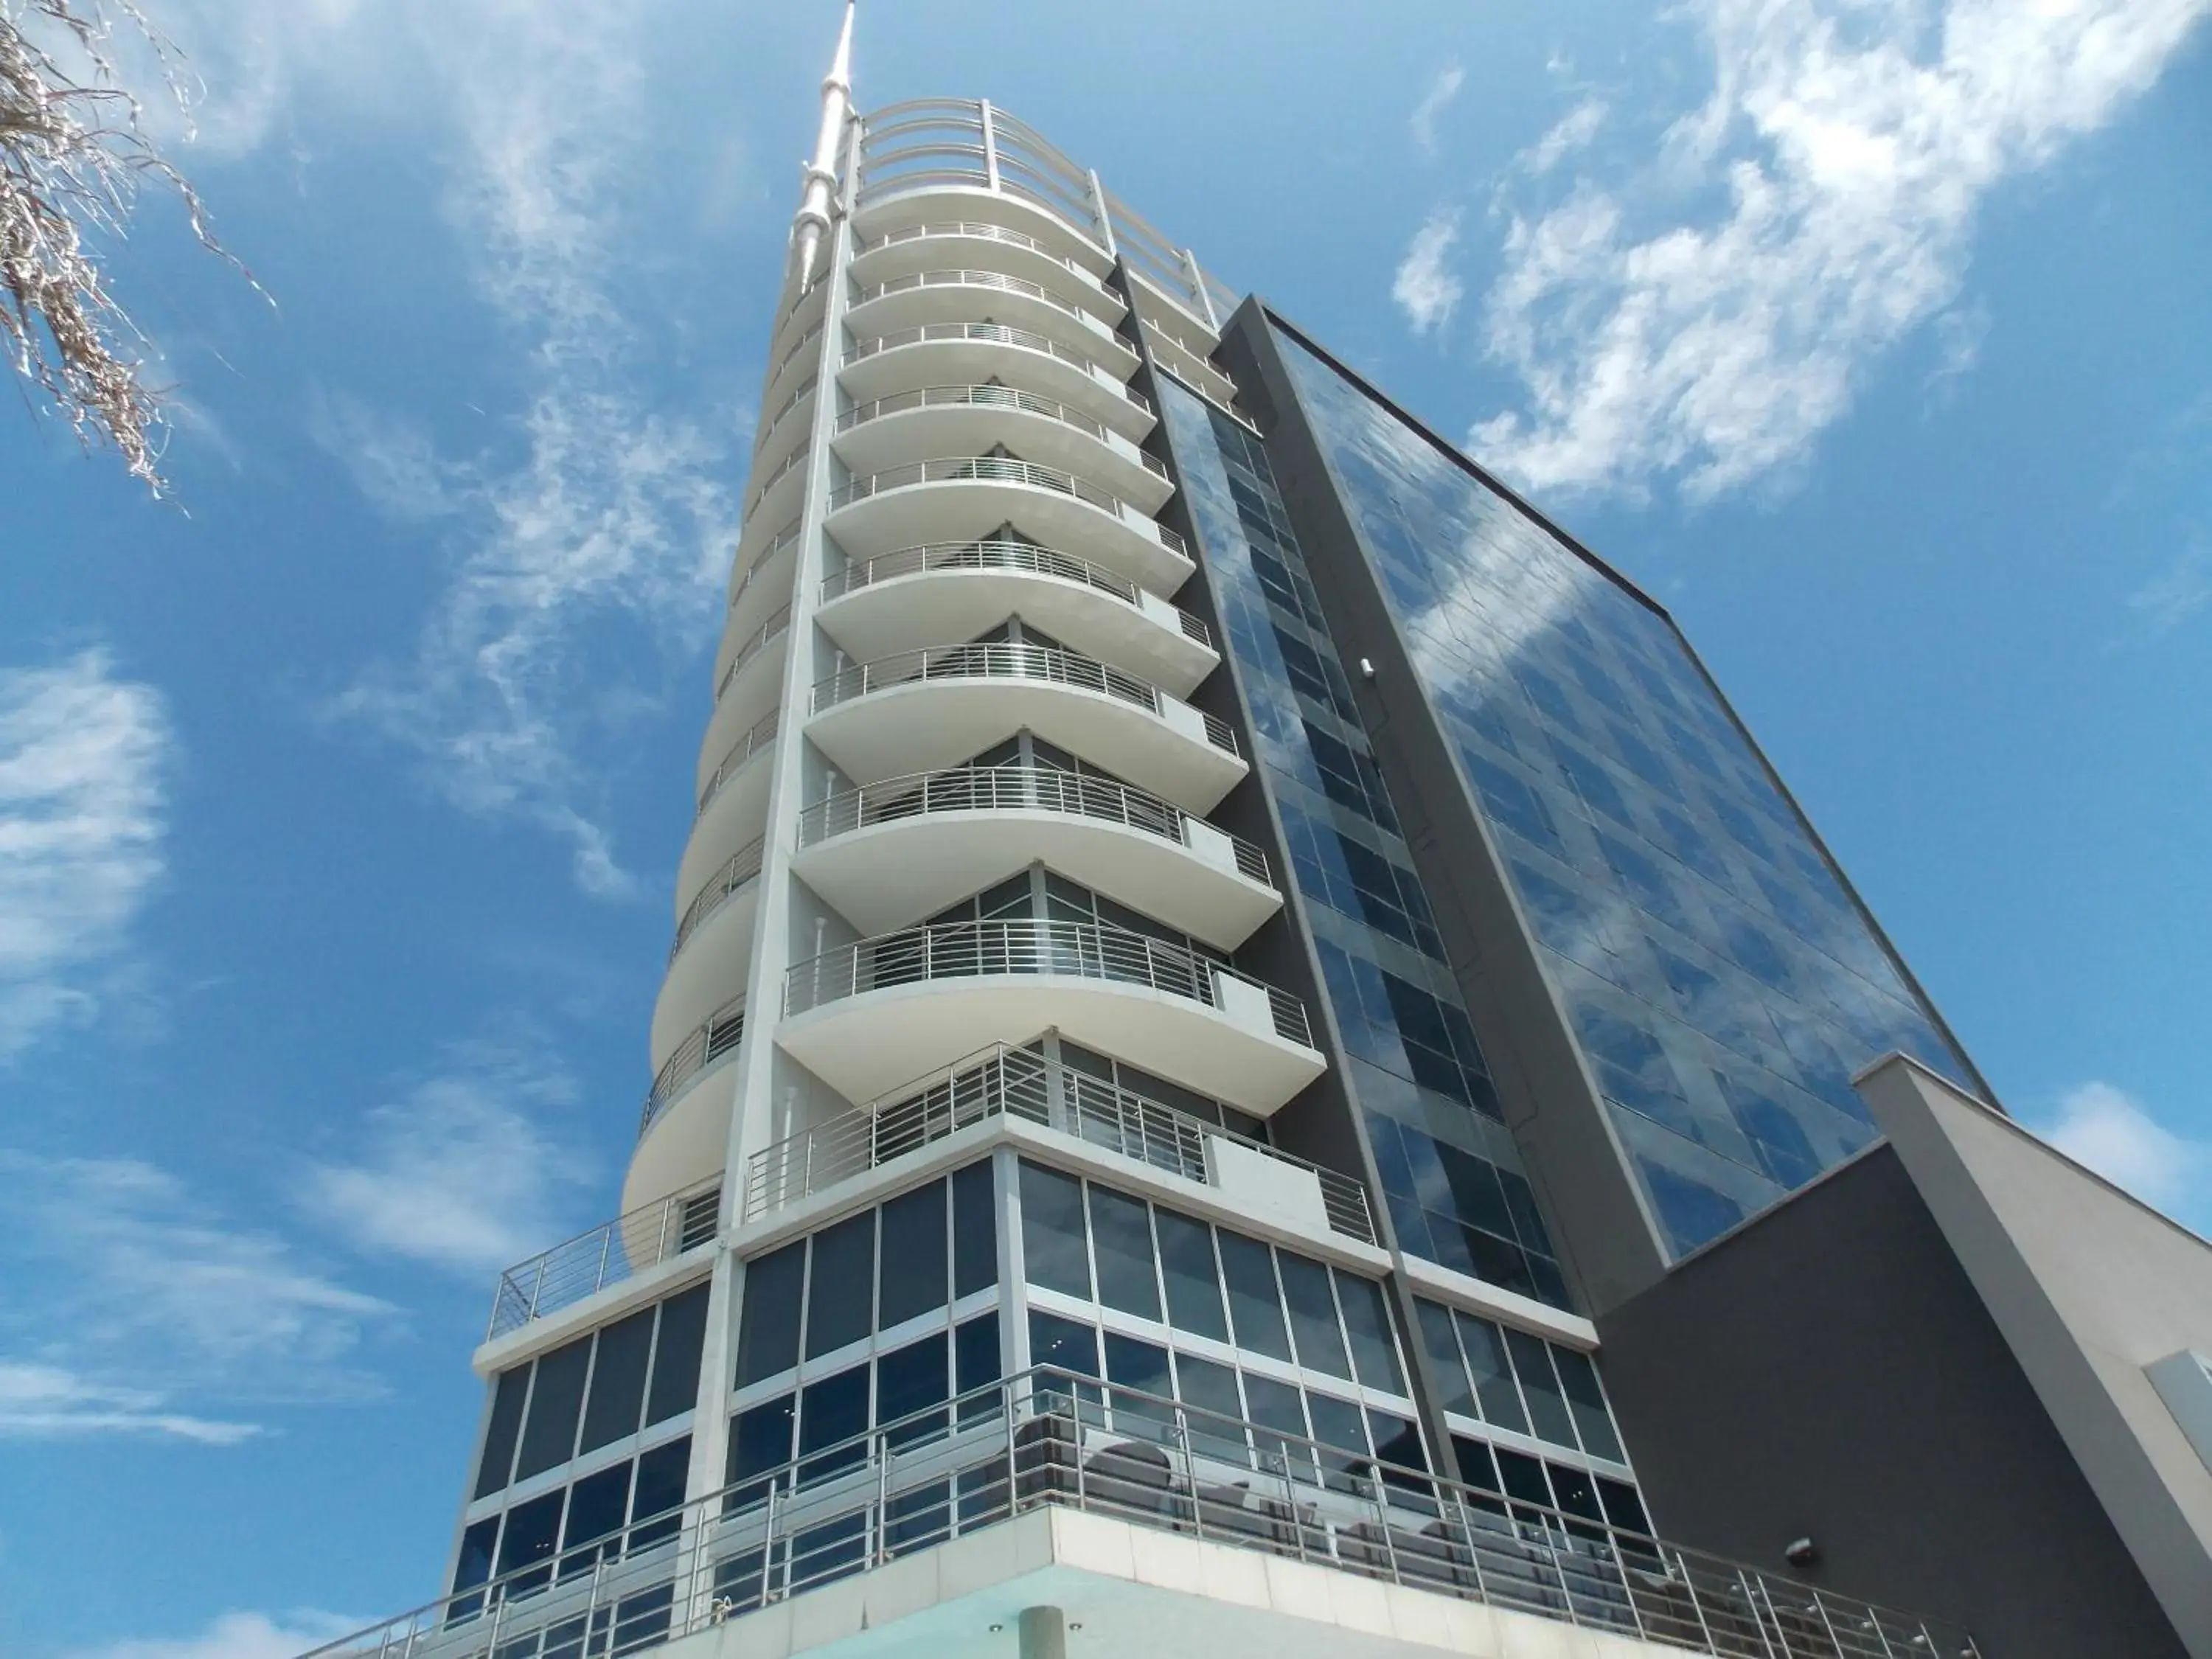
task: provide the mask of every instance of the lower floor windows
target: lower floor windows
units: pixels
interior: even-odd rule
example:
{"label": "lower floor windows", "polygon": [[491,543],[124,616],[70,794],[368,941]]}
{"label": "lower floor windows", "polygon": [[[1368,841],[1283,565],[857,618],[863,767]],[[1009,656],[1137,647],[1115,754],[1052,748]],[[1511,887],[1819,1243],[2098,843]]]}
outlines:
{"label": "lower floor windows", "polygon": [[[465,1530],[452,1585],[457,1596],[498,1577],[506,1599],[527,1595],[559,1578],[590,1571],[596,1562],[646,1547],[673,1534],[684,1495],[692,1439],[687,1434],[496,1513],[474,1522]],[[481,1599],[465,1597],[452,1609],[451,1617],[465,1617],[482,1609]]]}

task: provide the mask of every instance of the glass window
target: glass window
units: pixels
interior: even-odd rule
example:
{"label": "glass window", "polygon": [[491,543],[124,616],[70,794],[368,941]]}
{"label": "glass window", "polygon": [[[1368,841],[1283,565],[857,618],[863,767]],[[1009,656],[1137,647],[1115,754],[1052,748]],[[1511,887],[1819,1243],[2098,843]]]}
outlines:
{"label": "glass window", "polygon": [[[457,1562],[452,1589],[457,1592],[483,1583],[492,1576],[494,1550],[501,1517],[495,1516],[472,1524],[465,1531]],[[470,1604],[454,1609],[456,1617],[476,1612],[479,1598],[473,1598]]]}
{"label": "glass window", "polygon": [[880,1425],[902,1424],[906,1426],[886,1438],[893,1448],[914,1443],[942,1431],[946,1421],[944,1410],[928,1411],[947,1401],[949,1384],[949,1337],[940,1333],[878,1357],[875,1419]]}
{"label": "glass window", "polygon": [[1235,1373],[1231,1368],[1178,1352],[1175,1358],[1178,1398],[1190,1408],[1185,1414],[1194,1452],[1240,1463],[1249,1461],[1249,1449],[1241,1424],[1245,1417]]}
{"label": "glass window", "polygon": [[866,1443],[855,1437],[865,1435],[869,1426],[869,1367],[864,1362],[806,1386],[799,1394],[799,1454],[803,1459],[814,1453],[827,1452],[827,1455],[811,1458],[801,1467],[801,1484],[815,1481],[865,1461],[867,1450]]}
{"label": "glass window", "polygon": [[[782,1468],[792,1459],[796,1395],[787,1394],[737,1414],[733,1420],[727,1455],[726,1481],[733,1486]],[[741,1508],[765,1495],[764,1485],[732,1494],[728,1507]]]}
{"label": "glass window", "polygon": [[1417,1425],[1413,1421],[1370,1409],[1366,1413],[1370,1440],[1379,1461],[1404,1468],[1425,1470],[1429,1467]]}
{"label": "glass window", "polygon": [[1492,1448],[1487,1443],[1468,1437],[1455,1434],[1452,1437],[1452,1448],[1460,1480],[1466,1485],[1486,1492],[1498,1491],[1498,1477]]}
{"label": "glass window", "polygon": [[1595,1365],[1588,1354],[1554,1345],[1551,1352],[1583,1449],[1592,1455],[1618,1462],[1625,1460],[1620,1441],[1613,1429]]}
{"label": "glass window", "polygon": [[1358,1472],[1366,1468],[1367,1435],[1361,1410],[1358,1404],[1312,1390],[1306,1392],[1305,1401],[1312,1426],[1312,1438],[1319,1443],[1323,1467],[1335,1473]]}
{"label": "glass window", "polygon": [[946,1186],[939,1180],[890,1200],[882,1207],[878,1328],[887,1329],[919,1315],[943,1307],[948,1299]]}
{"label": "glass window", "polygon": [[1080,1376],[1095,1377],[1100,1375],[1097,1334],[1093,1328],[1033,1309],[1029,1316],[1030,1363],[1033,1367],[1048,1367]]}
{"label": "glass window", "polygon": [[[673,1513],[684,1501],[692,1437],[687,1434],[641,1454],[637,1462],[632,1498],[632,1530],[628,1542],[633,1551],[675,1534],[678,1522]],[[658,1515],[667,1518],[659,1525],[647,1528],[637,1524]]]}
{"label": "glass window", "polygon": [[1242,1375],[1250,1422],[1262,1429],[1277,1431],[1277,1434],[1257,1436],[1261,1467],[1297,1476],[1302,1470],[1311,1479],[1310,1455],[1303,1444],[1290,1444],[1290,1440],[1304,1441],[1308,1434],[1300,1391],[1292,1386],[1247,1372]]}
{"label": "glass window", "polygon": [[1473,1418],[1481,1415],[1471,1389],[1449,1309],[1425,1300],[1416,1300],[1415,1310],[1424,1351],[1443,1410]]}
{"label": "glass window", "polygon": [[1097,1267],[1099,1300],[1106,1305],[1152,1321],[1160,1318],[1160,1304],[1147,1206],[1144,1202],[1092,1184],[1088,1187],[1091,1232]]}
{"label": "glass window", "polygon": [[1217,1233],[1237,1346],[1287,1362],[1291,1353],[1269,1249],[1266,1245],[1222,1230]]}
{"label": "glass window", "polygon": [[599,1551],[580,1552],[577,1547],[605,1538],[624,1526],[628,1514],[632,1466],[628,1461],[578,1480],[571,1490],[563,1535],[564,1556],[562,1569],[563,1576],[594,1561]]}
{"label": "glass window", "polygon": [[699,1378],[710,1285],[702,1283],[661,1304],[653,1369],[647,1403],[646,1423],[649,1427],[696,1407],[699,1392]]}
{"label": "glass window", "polygon": [[656,1311],[649,1307],[599,1331],[578,1453],[587,1453],[638,1430],[652,1347]]}
{"label": "glass window", "polygon": [[804,1239],[745,1263],[735,1383],[741,1388],[793,1368],[798,1364],[806,1245]]}
{"label": "glass window", "polygon": [[1167,1349],[1108,1330],[1103,1335],[1103,1353],[1107,1379],[1118,1386],[1111,1398],[1115,1413],[1167,1425],[1174,1422],[1173,1392]]}
{"label": "glass window", "polygon": [[954,1295],[958,1297],[984,1289],[998,1282],[996,1203],[991,1162],[987,1159],[958,1170],[951,1178],[954,1238]]}
{"label": "glass window", "polygon": [[811,1241],[812,1261],[809,1282],[805,1355],[811,1359],[866,1338],[872,1331],[877,1214],[872,1209],[815,1234]]}
{"label": "glass window", "polygon": [[1407,1392],[1381,1285],[1338,1269],[1332,1271],[1358,1382],[1368,1387],[1401,1395]]}
{"label": "glass window", "polygon": [[1528,1433],[1528,1422],[1511,1373],[1500,1328],[1490,1321],[1455,1311],[1455,1319],[1484,1420],[1515,1432]]}
{"label": "glass window", "polygon": [[998,1313],[994,1310],[957,1326],[952,1332],[957,1389],[962,1396],[975,1395],[960,1409],[963,1421],[990,1416],[997,1410],[997,1399],[992,1393],[976,1393],[1000,1380],[1001,1373],[1000,1335]]}
{"label": "glass window", "polygon": [[573,1454],[590,1354],[591,1340],[587,1335],[554,1350],[540,1358],[514,1477],[520,1481],[569,1460]]}
{"label": "glass window", "polygon": [[1571,1414],[1551,1364],[1549,1346],[1543,1340],[1520,1331],[1509,1328],[1504,1332],[1513,1365],[1531,1417],[1534,1433],[1540,1438],[1571,1448],[1578,1446]]}
{"label": "glass window", "polygon": [[1299,1364],[1349,1380],[1352,1373],[1341,1334],[1326,1267],[1286,1251],[1276,1252]]}
{"label": "glass window", "polygon": [[1615,1528],[1649,1536],[1652,1528],[1637,1490],[1626,1483],[1598,1476],[1595,1485],[1607,1519]]}
{"label": "glass window", "polygon": [[495,1386],[477,1481],[472,1490],[472,1498],[482,1498],[507,1485],[531,1377],[531,1366],[526,1364],[501,1373]]}
{"label": "glass window", "polygon": [[1210,1228],[1202,1222],[1164,1210],[1157,1210],[1155,1216],[1166,1296],[1168,1322],[1180,1329],[1220,1341],[1229,1338]]}
{"label": "glass window", "polygon": [[[549,1559],[556,1550],[566,1491],[557,1491],[518,1505],[507,1512],[501,1541],[497,1571],[501,1577]],[[533,1575],[510,1588],[510,1595],[544,1583],[550,1573]]]}
{"label": "glass window", "polygon": [[1091,1294],[1081,1183],[1077,1178],[1024,1161],[1019,1166],[1024,1272],[1030,1284],[1088,1300]]}
{"label": "glass window", "polygon": [[1493,1448],[1503,1489],[1509,1498],[1547,1508],[1553,1507],[1553,1498],[1540,1459],[1502,1448]]}

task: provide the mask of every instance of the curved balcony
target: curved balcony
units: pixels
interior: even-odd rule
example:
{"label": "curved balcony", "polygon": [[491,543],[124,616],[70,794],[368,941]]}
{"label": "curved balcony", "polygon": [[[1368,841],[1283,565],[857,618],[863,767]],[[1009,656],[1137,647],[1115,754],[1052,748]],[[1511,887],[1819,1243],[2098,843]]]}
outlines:
{"label": "curved balcony", "polygon": [[818,359],[823,322],[818,319],[810,325],[785,351],[776,362],[763,386],[760,407],[777,407],[786,393],[786,376],[802,361],[811,366]]}
{"label": "curved balcony", "polygon": [[657,1000],[652,1025],[651,1048],[657,1073],[688,1035],[744,987],[750,957],[754,920],[763,842],[757,837],[718,868],[694,896],[679,921],[671,950],[668,970]]}
{"label": "curved balcony", "polygon": [[1198,618],[1095,564],[1027,543],[994,539],[906,548],[851,564],[823,582],[817,617],[826,633],[856,661],[871,661],[906,650],[974,638],[1016,613],[1075,649],[1143,677],[1177,696],[1187,696],[1219,662],[1208,629]]}
{"label": "curved balcony", "polygon": [[778,1043],[849,1100],[870,1101],[905,1080],[993,1043],[1024,1043],[1048,1028],[1258,1115],[1270,1115],[1325,1069],[1298,1000],[1181,947],[1109,927],[1032,919],[929,926],[858,941],[796,965],[788,973]]}
{"label": "curved balcony", "polygon": [[[935,386],[895,394],[846,410],[836,419],[833,443],[840,457],[854,473],[877,473],[947,448],[980,453],[1003,445],[1036,462],[1094,477],[1105,488],[1147,514],[1156,513],[1175,490],[1166,464],[1079,410],[1051,398],[1004,385]],[[763,495],[777,483],[773,477],[760,491]]]}
{"label": "curved balcony", "polygon": [[801,433],[799,441],[774,469],[761,474],[746,498],[743,515],[747,520],[762,514],[779,523],[785,521],[799,501],[799,484],[805,477],[812,451]]}
{"label": "curved balcony", "polygon": [[844,320],[855,337],[866,337],[927,325],[985,321],[1007,324],[1042,334],[1100,362],[1123,380],[1134,373],[1139,362],[1137,353],[1105,324],[1051,286],[988,270],[939,270],[898,276],[860,290]]}
{"label": "curved balcony", "polygon": [[714,1012],[684,1041],[656,1074],[641,1112],[639,1135],[641,1140],[665,1111],[676,1104],[700,1078],[735,1055],[744,1030],[745,998],[741,994]]}
{"label": "curved balcony", "polygon": [[[1029,189],[1009,171],[1000,174],[1000,188],[994,189],[979,145],[939,143],[926,117],[893,129],[880,128],[872,119],[863,143],[862,183],[854,216],[854,228],[863,245],[871,245],[892,232],[938,222],[985,222],[1024,234],[1098,276],[1111,271],[1115,260],[1096,233],[1096,216],[1085,206],[1054,198],[1060,193]],[[902,146],[894,161],[886,147]]]}
{"label": "curved balcony", "polygon": [[1024,728],[1192,812],[1207,812],[1249,769],[1226,724],[1127,674],[1073,653],[1032,644],[994,641],[912,652],[846,670],[814,686],[808,735],[844,775],[862,787],[920,769],[954,766]]}
{"label": "curved balcony", "polygon": [[1139,911],[1176,918],[1178,926],[1217,948],[1233,950],[1282,905],[1262,850],[1161,799],[1106,778],[1027,766],[963,768],[910,775],[830,796],[801,815],[794,868],[807,884],[861,930],[873,933],[907,925],[1042,859],[1051,868]]}
{"label": "curved balcony", "polygon": [[787,422],[798,422],[787,428],[793,434],[803,429],[806,411],[811,411],[812,398],[819,386],[819,372],[810,375],[792,391],[773,415],[758,427],[753,450],[756,458],[769,447],[771,441],[780,433],[787,431]]}
{"label": "curved balcony", "polygon": [[767,354],[767,362],[781,366],[805,331],[818,327],[825,317],[830,283],[818,280],[795,295],[787,308],[781,311],[775,319]]}
{"label": "curved balcony", "polygon": [[718,643],[714,672],[715,683],[719,684],[737,653],[764,621],[770,608],[786,606],[792,601],[795,562],[791,554],[799,539],[799,525],[793,521],[745,568],[732,584],[722,640]]}
{"label": "curved balcony", "polygon": [[715,686],[715,704],[702,739],[697,782],[700,792],[705,793],[711,769],[738,740],[740,736],[777,704],[788,641],[791,607],[787,602],[740,642]]}
{"label": "curved balcony", "polygon": [[700,793],[697,814],[679,866],[675,889],[678,897],[699,891],[715,868],[722,865],[746,841],[758,835],[764,825],[770,767],[767,760],[781,726],[781,710],[775,709],[738,738],[721,758]]}
{"label": "curved balcony", "polygon": [[1195,568],[1181,538],[1102,485],[1081,476],[1015,458],[969,456],[933,459],[854,478],[830,495],[828,528],[850,556],[865,560],[914,544],[981,540],[1009,521],[1049,545],[1113,570],[1158,593],[1176,592]]}
{"label": "curved balcony", "polygon": [[1066,346],[1042,333],[1001,324],[969,322],[926,325],[860,340],[844,355],[840,383],[854,399],[869,400],[933,384],[978,384],[995,379],[1021,384],[1072,404],[1133,441],[1142,441],[1157,422],[1150,401],[1129,387],[1097,356]]}
{"label": "curved balcony", "polygon": [[916,222],[891,228],[858,246],[851,264],[853,279],[866,286],[932,270],[972,268],[994,270],[1054,288],[1109,323],[1118,322],[1127,311],[1126,302],[1097,274],[1075,258],[1056,251],[1041,238],[1006,226],[975,220]]}

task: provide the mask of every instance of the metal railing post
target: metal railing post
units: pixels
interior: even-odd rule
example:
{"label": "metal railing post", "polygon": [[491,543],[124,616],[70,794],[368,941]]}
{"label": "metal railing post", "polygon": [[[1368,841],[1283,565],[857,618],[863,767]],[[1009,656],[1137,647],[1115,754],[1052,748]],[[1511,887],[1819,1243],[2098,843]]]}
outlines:
{"label": "metal railing post", "polygon": [[1831,1647],[1838,1659],[1849,1659],[1843,1649],[1832,1621],[1830,1618],[1823,1599],[1817,1588],[1807,1586],[1813,1598],[1813,1609],[1819,1616]]}
{"label": "metal railing post", "polygon": [[876,1546],[874,1559],[878,1564],[889,1560],[888,1520],[889,1479],[892,1455],[887,1436],[879,1433],[876,1437],[878,1443],[875,1537]]}
{"label": "metal railing post", "polygon": [[[1706,1652],[1717,1656],[1719,1652],[1709,1622],[1697,1595],[1693,1574],[1679,1549],[1675,1553],[1675,1569],[1679,1571],[1692,1611],[1695,1614]],[[1660,1558],[1663,1565],[1665,1558],[1662,1548]]]}
{"label": "metal railing post", "polygon": [[1382,1538],[1387,1570],[1392,1583],[1403,1585],[1404,1580],[1398,1561],[1388,1516],[1387,1489],[1379,1474],[1373,1479],[1374,1503],[1377,1528]]}
{"label": "metal railing post", "polygon": [[[1739,1568],[1736,1573],[1753,1622],[1759,1632],[1762,1646],[1771,1659],[1776,1652],[1771,1637],[1782,1634],[1775,1626],[1771,1603],[1763,1615],[1760,1610],[1763,1595],[1763,1580],[1754,1581],[1747,1570]],[[1787,1659],[1787,1642],[1784,1637],[1783,1659]]]}
{"label": "metal railing post", "polygon": [[766,1607],[771,1600],[777,1554],[775,1534],[776,1510],[776,1497],[781,1477],[779,1472],[769,1477],[763,1515],[762,1574],[760,1606]]}
{"label": "metal railing post", "polygon": [[1194,1536],[1202,1541],[1205,1538],[1202,1510],[1202,1501],[1198,1483],[1194,1456],[1192,1450],[1187,1412],[1179,1402],[1174,1408],[1177,1443],[1182,1456],[1186,1480],[1190,1492]]}
{"label": "metal railing post", "polygon": [[538,1316],[550,1259],[550,1252],[540,1255],[537,1263],[537,1272],[528,1304],[526,1322]]}

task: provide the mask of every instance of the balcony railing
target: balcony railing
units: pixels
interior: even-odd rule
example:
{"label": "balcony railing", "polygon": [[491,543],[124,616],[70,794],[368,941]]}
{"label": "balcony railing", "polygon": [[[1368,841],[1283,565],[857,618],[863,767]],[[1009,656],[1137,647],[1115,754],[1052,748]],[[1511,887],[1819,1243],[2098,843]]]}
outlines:
{"label": "balcony railing", "polygon": [[714,699],[718,703],[742,670],[769,645],[782,635],[790,623],[791,606],[787,603],[769,616],[735,653],[715,688]]}
{"label": "balcony railing", "polygon": [[700,795],[697,811],[702,816],[726,781],[742,766],[773,740],[780,727],[781,709],[774,709],[739,738],[723,758]]}
{"label": "balcony railing", "polygon": [[787,547],[796,542],[802,529],[803,520],[793,520],[777,533],[755,557],[730,595],[729,608],[733,610],[763,568]]}
{"label": "balcony railing", "polygon": [[1178,534],[1101,486],[1060,470],[1010,457],[981,456],[937,459],[917,462],[854,478],[830,493],[829,507],[833,513],[860,501],[895,489],[939,482],[974,481],[1016,483],[1072,496],[1117,518],[1139,524],[1171,552],[1188,559],[1187,544]]}
{"label": "balcony railing", "polygon": [[1023,295],[1037,301],[1079,321],[1089,330],[1104,337],[1114,337],[1110,329],[1075,302],[1030,280],[997,272],[964,270],[929,270],[894,277],[860,290],[854,302],[859,307],[890,295],[935,287],[981,288]]}
{"label": "balcony railing", "polygon": [[1366,1244],[1378,1243],[1365,1188],[1358,1182],[1024,1048],[1001,1045],[955,1062],[929,1078],[904,1085],[890,1097],[775,1143],[752,1156],[747,1170],[744,1216],[750,1222],[981,1121],[1006,1116],[1022,1118],[1200,1185],[1217,1186],[1208,1140],[1224,1140],[1312,1174],[1319,1184],[1331,1230]]}
{"label": "balcony railing", "polygon": [[677,1049],[656,1077],[641,1109],[639,1133],[641,1139],[664,1109],[701,1073],[736,1050],[741,1042],[744,1028],[744,997],[740,995],[708,1017]]}
{"label": "balcony railing", "polygon": [[817,388],[819,378],[818,374],[810,377],[791,393],[772,418],[760,428],[756,440],[755,453],[757,457],[766,447],[768,441],[780,427],[785,418]]}
{"label": "balcony railing", "polygon": [[[839,435],[876,419],[926,408],[964,407],[1004,410],[1038,416],[1073,428],[1110,447],[1118,437],[1101,422],[1056,400],[1008,386],[983,385],[932,386],[898,393],[856,405],[838,416],[835,429]],[[1165,482],[1170,477],[1164,462],[1131,446],[1132,453],[1146,470]],[[773,477],[763,491],[775,483]]]}
{"label": "balcony railing", "polygon": [[[817,683],[812,692],[812,710],[817,714],[871,693],[928,680],[990,678],[1049,682],[1101,694],[1158,715],[1164,708],[1164,696],[1149,684],[1074,652],[1023,642],[994,641],[909,651],[851,667]],[[1208,744],[1234,756],[1238,751],[1233,731],[1216,716],[1194,710],[1200,715]]]}
{"label": "balcony railing", "polygon": [[763,841],[757,836],[717,870],[690,902],[679,921],[668,957],[672,964],[696,929],[727,900],[757,878],[762,866]]}
{"label": "balcony railing", "polygon": [[[1115,823],[1188,848],[1191,847],[1190,816],[1170,803],[1112,779],[1029,765],[956,768],[901,777],[831,795],[800,815],[798,845],[802,848],[872,825],[946,812],[1030,811],[1085,817]],[[1255,881],[1273,886],[1265,852],[1242,838],[1218,832],[1230,842],[1239,872]]]}
{"label": "balcony railing", "polygon": [[771,392],[787,368],[808,347],[822,337],[823,324],[818,320],[806,330],[780,360],[769,378],[769,388]]}
{"label": "balcony railing", "polygon": [[[883,581],[939,571],[1009,570],[1053,577],[1087,586],[1140,609],[1143,602],[1137,585],[1088,561],[1027,542],[987,539],[976,541],[932,544],[902,549],[852,563],[823,581],[820,593],[823,605]],[[1201,620],[1178,608],[1176,614],[1183,635],[1212,650],[1211,633]]]}
{"label": "balcony railing", "polygon": [[1108,926],[1036,918],[930,925],[857,941],[793,965],[787,977],[785,1012],[792,1017],[843,999],[908,984],[991,975],[1057,975],[1136,985],[1218,1009],[1223,1002],[1222,981],[1237,981],[1266,994],[1276,1036],[1306,1048],[1314,1046],[1305,1011],[1300,1000],[1184,946]]}
{"label": "balcony railing", "polygon": [[1567,1513],[1082,1375],[1038,1366],[588,1540],[564,1540],[564,1551],[316,1650],[304,1659],[564,1659],[637,1653],[1042,1508],[1064,1507],[1190,1539],[1270,1555],[1711,1659],[1980,1659],[1966,1632],[1668,1543],[1588,1514]]}
{"label": "balcony railing", "polygon": [[872,240],[864,240],[855,253],[859,258],[883,247],[930,237],[951,237],[992,240],[1028,250],[1068,270],[1092,288],[1110,295],[1111,291],[1102,279],[1070,258],[1054,252],[1034,236],[999,226],[977,222],[957,222],[925,224],[893,229]]}
{"label": "balcony railing", "polygon": [[495,1291],[486,1340],[498,1338],[711,1241],[715,1234],[722,1176],[718,1175],[613,1219],[505,1271]]}
{"label": "balcony railing", "polygon": [[1108,377],[1127,401],[1147,415],[1153,413],[1152,404],[1140,393],[1121,383],[1118,374],[1085,355],[1036,331],[994,323],[955,323],[921,325],[860,341],[846,355],[843,361],[847,367],[884,351],[922,343],[966,341],[996,343],[1050,356],[1093,375]]}
{"label": "balcony railing", "polygon": [[744,510],[748,516],[757,509],[769,492],[786,477],[805,467],[811,458],[811,447],[803,439],[775,470],[764,477],[751,493]]}

